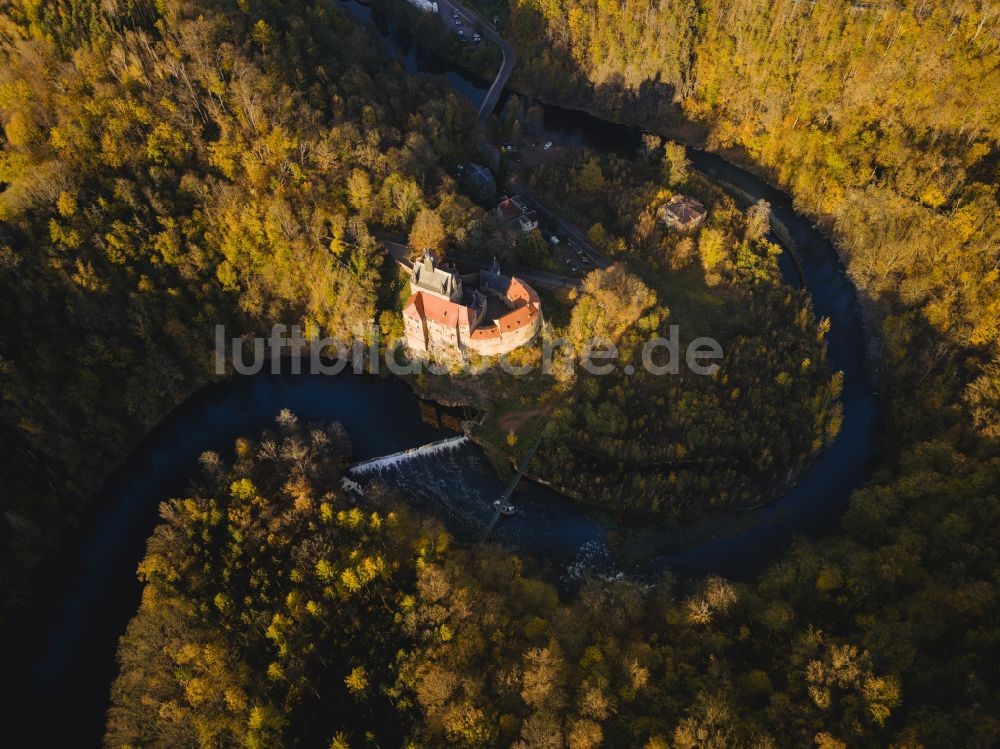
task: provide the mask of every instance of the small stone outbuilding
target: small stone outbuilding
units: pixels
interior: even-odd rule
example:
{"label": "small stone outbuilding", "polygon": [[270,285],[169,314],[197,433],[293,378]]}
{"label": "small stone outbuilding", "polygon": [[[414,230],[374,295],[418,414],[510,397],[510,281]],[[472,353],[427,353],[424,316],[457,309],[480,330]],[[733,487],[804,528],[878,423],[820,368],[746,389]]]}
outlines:
{"label": "small stone outbuilding", "polygon": [[703,204],[696,199],[677,194],[672,197],[668,203],[659,209],[658,216],[667,226],[683,232],[691,231],[698,227],[704,220],[707,214],[707,210]]}

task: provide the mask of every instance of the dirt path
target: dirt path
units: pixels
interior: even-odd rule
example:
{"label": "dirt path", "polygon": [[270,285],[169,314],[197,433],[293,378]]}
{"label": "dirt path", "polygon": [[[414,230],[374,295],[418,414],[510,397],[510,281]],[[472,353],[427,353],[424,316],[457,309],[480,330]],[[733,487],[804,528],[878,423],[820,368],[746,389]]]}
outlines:
{"label": "dirt path", "polygon": [[508,432],[512,431],[518,433],[533,417],[540,416],[546,417],[550,415],[555,408],[554,404],[547,404],[531,409],[526,409],[508,412],[499,417],[497,423],[500,428]]}

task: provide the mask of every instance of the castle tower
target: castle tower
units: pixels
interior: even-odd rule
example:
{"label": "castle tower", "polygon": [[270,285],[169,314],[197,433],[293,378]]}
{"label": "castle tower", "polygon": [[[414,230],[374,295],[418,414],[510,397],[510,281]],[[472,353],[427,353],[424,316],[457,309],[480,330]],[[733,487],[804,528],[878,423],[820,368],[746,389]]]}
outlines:
{"label": "castle tower", "polygon": [[454,273],[437,266],[437,258],[433,252],[429,251],[424,253],[418,262],[414,263],[411,275],[411,292],[416,293],[422,291],[452,302],[459,302],[462,297],[462,283],[460,278]]}

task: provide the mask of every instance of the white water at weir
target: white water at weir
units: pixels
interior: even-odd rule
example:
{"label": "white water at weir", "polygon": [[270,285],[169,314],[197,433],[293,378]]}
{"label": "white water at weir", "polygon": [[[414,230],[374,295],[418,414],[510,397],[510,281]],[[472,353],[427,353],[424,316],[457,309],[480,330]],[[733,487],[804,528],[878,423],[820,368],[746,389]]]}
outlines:
{"label": "white water at weir", "polygon": [[344,490],[350,494],[360,495],[364,495],[363,487],[358,483],[344,476],[341,481],[341,485]]}
{"label": "white water at weir", "polygon": [[389,455],[364,461],[348,468],[348,473],[358,475],[369,473],[375,471],[381,473],[385,470],[395,468],[407,461],[421,457],[428,456],[453,450],[469,442],[469,438],[463,435],[434,442],[418,447],[409,449]]}
{"label": "white water at weir", "polygon": [[[478,545],[495,512],[494,501],[504,492],[505,482],[498,477],[493,466],[480,449],[467,437],[453,437],[408,450],[359,463],[347,470],[351,476],[344,485],[358,501],[366,494],[370,485],[380,483],[400,490],[410,505],[430,515],[446,519],[456,540]],[[572,587],[595,575],[612,575],[616,572],[599,526],[585,519],[568,500],[548,493],[535,497],[538,487],[522,481],[512,502],[519,510],[514,516],[503,516],[490,536],[490,540],[515,550],[525,550],[544,558],[556,559],[567,568],[559,581]]]}

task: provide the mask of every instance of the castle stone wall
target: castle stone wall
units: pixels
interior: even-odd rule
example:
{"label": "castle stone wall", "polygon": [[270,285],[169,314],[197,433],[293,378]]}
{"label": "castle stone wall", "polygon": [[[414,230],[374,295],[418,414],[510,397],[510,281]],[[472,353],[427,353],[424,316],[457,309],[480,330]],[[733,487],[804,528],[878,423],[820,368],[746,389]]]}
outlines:
{"label": "castle stone wall", "polygon": [[531,323],[501,335],[487,338],[479,338],[471,337],[465,342],[467,349],[483,356],[495,356],[504,354],[529,343],[540,332],[543,318],[540,312],[533,319]]}

